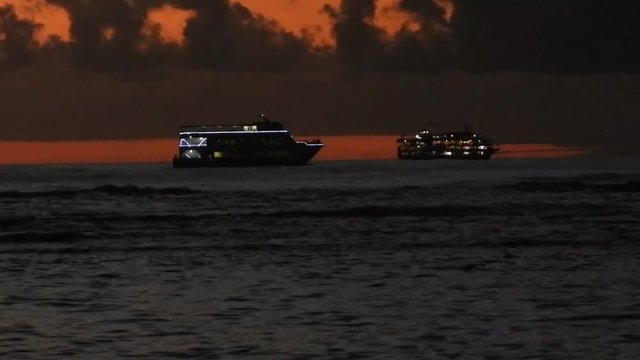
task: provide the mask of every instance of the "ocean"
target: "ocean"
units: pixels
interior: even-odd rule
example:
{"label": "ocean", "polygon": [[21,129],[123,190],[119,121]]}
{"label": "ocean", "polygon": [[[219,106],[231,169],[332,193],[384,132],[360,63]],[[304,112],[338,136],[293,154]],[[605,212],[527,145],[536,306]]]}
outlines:
{"label": "ocean", "polygon": [[640,349],[640,159],[585,156],[553,159],[495,159],[487,161],[318,161],[303,167],[174,169],[165,164],[0,166],[0,359],[577,359],[637,359]]}

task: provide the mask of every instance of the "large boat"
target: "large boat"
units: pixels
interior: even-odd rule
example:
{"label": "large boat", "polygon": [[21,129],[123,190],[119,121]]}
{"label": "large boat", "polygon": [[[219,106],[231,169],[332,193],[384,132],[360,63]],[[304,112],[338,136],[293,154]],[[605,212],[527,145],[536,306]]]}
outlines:
{"label": "large boat", "polygon": [[173,158],[173,168],[198,167],[233,166],[292,165],[305,165],[313,158],[324,145],[320,140],[302,141],[295,140],[291,134],[281,123],[267,119],[264,115],[260,115],[258,121],[246,124],[226,125],[198,125],[180,126],[179,131],[179,141],[178,154]]}
{"label": "large boat", "polygon": [[399,159],[488,159],[500,149],[489,139],[483,137],[465,125],[464,130],[452,131],[443,131],[433,132],[429,130],[422,130],[415,134],[408,136],[404,135],[397,139],[397,155]]}

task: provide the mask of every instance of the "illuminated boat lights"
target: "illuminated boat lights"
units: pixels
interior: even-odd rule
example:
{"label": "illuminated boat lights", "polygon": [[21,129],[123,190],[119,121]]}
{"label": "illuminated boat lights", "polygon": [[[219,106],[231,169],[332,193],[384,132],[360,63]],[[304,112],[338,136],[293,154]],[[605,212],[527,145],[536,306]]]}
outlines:
{"label": "illuminated boat lights", "polygon": [[180,132],[179,135],[188,135],[209,134],[209,135],[216,134],[249,134],[272,133],[288,133],[288,130],[257,130],[253,131],[198,131]]}
{"label": "illuminated boat lights", "polygon": [[321,147],[325,145],[322,143],[309,143],[305,141],[297,141],[298,144],[306,144],[308,146],[316,146]]}
{"label": "illuminated boat lights", "polygon": [[261,114],[259,122],[243,125],[189,125],[181,126],[179,130],[179,138],[178,152],[173,159],[173,167],[251,166],[270,165],[274,166],[293,165],[305,165],[325,145],[318,139],[296,140],[281,123],[268,120]]}
{"label": "illuminated boat lights", "polygon": [[488,159],[500,149],[489,139],[487,139],[473,132],[468,126],[464,126],[464,129],[459,131],[449,131],[430,134],[426,131],[421,131],[416,134],[404,135],[397,139],[397,155],[399,159],[436,159],[440,158],[459,159]]}
{"label": "illuminated boat lights", "polygon": [[180,139],[180,143],[179,147],[185,147],[189,148],[194,147],[206,147],[207,145],[207,140],[208,139],[204,138],[197,144],[193,144],[189,143],[187,139]]}

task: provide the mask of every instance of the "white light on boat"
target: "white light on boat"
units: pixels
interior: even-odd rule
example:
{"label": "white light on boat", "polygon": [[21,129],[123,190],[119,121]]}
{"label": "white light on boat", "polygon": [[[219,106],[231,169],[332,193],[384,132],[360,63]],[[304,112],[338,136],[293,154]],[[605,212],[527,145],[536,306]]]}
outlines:
{"label": "white light on boat", "polygon": [[198,151],[194,150],[188,150],[183,153],[183,157],[191,159],[199,159],[201,158],[201,154]]}
{"label": "white light on boat", "polygon": [[206,147],[207,145],[207,138],[203,137],[195,138],[190,136],[188,139],[182,138],[180,141],[180,147]]}
{"label": "white light on boat", "polygon": [[195,131],[190,131],[182,132],[178,133],[181,135],[204,134],[235,134],[258,133],[286,133],[289,131],[287,130],[261,130],[257,131],[199,131],[201,132]]}

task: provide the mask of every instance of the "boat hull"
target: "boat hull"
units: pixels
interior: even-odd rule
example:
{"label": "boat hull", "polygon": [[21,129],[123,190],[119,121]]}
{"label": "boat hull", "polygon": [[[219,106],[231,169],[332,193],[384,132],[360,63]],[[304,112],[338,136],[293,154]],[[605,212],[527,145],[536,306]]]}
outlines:
{"label": "boat hull", "polygon": [[278,157],[262,157],[259,153],[255,154],[241,154],[219,158],[212,157],[192,158],[174,158],[172,164],[174,168],[188,168],[211,167],[247,167],[270,166],[300,166],[308,164],[311,159],[316,155],[323,146],[322,144],[314,144],[298,143],[286,156]]}
{"label": "boat hull", "polygon": [[442,152],[432,152],[412,153],[408,154],[400,151],[398,151],[398,159],[403,160],[432,160],[443,159],[466,160],[488,160],[499,150],[494,148],[485,150],[481,153],[471,153],[467,154],[461,153],[454,153],[446,154]]}

